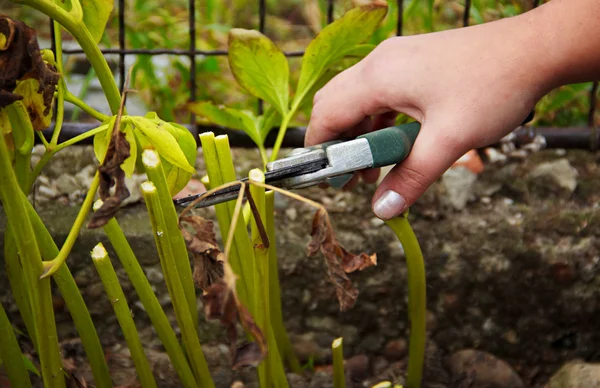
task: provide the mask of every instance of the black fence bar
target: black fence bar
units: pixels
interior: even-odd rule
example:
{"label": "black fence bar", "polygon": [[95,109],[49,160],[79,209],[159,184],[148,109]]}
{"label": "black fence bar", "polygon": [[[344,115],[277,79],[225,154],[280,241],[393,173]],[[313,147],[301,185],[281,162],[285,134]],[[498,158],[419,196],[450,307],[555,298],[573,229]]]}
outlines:
{"label": "black fence bar", "polygon": [[404,7],[403,0],[397,0],[397,7],[398,11],[397,16],[396,30],[396,34],[397,36],[401,36],[403,31],[403,21]]}
{"label": "black fence bar", "polygon": [[591,128],[596,126],[595,119],[597,100],[598,90],[598,86],[599,84],[597,80],[596,82],[594,82],[590,91],[590,107],[588,115],[588,124]]}
{"label": "black fence bar", "polygon": [[[259,9],[259,32],[263,33],[264,34],[265,33],[266,21],[266,0],[260,0],[258,1]],[[263,114],[264,106],[264,102],[262,99],[258,99],[257,106],[257,112],[259,116]]]}
{"label": "black fence bar", "polygon": [[[190,93],[190,101],[195,102],[197,93],[196,74],[196,55],[192,54],[196,51],[196,31],[195,8],[195,0],[189,0],[188,5],[189,19],[189,37],[190,41],[189,45],[190,53],[188,57],[190,61],[189,73]],[[195,115],[192,113],[190,113],[190,122],[195,122]]]}
{"label": "black fence bar", "polygon": [[125,57],[126,53],[125,34],[126,36],[125,27],[125,0],[119,0],[118,5],[118,23],[119,47],[120,51],[119,56],[119,67],[120,85],[120,89],[121,93],[123,92],[125,83]]}
{"label": "black fence bar", "polygon": [[[194,55],[195,56],[228,56],[228,50],[200,50],[178,49],[116,49],[106,48],[99,51],[106,55],[163,55],[186,56]],[[302,57],[305,51],[290,51],[283,54],[289,57]],[[63,49],[63,54],[84,54],[84,51],[80,49]]]}
{"label": "black fence bar", "polygon": [[465,0],[465,6],[463,16],[463,27],[467,27],[469,24],[470,13],[471,5],[471,0]]}
{"label": "black fence bar", "polygon": [[333,22],[334,18],[334,0],[328,0],[327,9],[327,24],[329,24]]}

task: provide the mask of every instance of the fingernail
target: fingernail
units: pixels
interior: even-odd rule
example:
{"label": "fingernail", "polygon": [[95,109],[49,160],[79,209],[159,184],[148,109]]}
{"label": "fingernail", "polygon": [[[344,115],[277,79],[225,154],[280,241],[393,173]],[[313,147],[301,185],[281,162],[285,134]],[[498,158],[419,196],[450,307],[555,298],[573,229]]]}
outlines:
{"label": "fingernail", "polygon": [[381,196],[375,203],[373,209],[376,216],[382,219],[387,220],[392,218],[396,216],[401,213],[404,209],[406,201],[401,195],[393,191],[389,190],[384,192]]}

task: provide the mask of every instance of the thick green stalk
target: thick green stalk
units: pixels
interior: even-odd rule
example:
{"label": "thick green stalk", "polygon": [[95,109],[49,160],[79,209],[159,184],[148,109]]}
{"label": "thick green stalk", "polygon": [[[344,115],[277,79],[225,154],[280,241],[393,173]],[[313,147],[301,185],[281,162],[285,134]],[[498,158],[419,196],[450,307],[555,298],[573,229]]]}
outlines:
{"label": "thick green stalk", "polygon": [[90,210],[97,190],[99,186],[99,174],[96,172],[88,192],[84,200],[81,208],[65,241],[58,254],[55,258],[49,261],[43,261],[43,272],[40,278],[46,278],[53,274],[57,271],[67,258],[79,234],[81,228]]}
{"label": "thick green stalk", "polygon": [[62,47],[62,41],[61,28],[60,24],[53,20],[54,31],[55,30],[54,38],[56,58],[56,64],[59,75],[60,74],[61,78],[59,82],[57,94],[57,111],[53,133],[51,138],[50,145],[54,146],[58,143],[58,139],[61,131],[64,119],[64,101],[66,85],[64,78]]}
{"label": "thick green stalk", "polygon": [[[78,287],[67,265],[62,265],[52,277],[56,284],[68,310],[72,318],[76,329],[81,339],[82,344],[85,351],[93,374],[95,385],[100,388],[108,387],[112,387],[112,381],[105,358],[103,349],[89,312]],[[27,201],[23,193],[22,198],[25,202],[28,214],[32,224],[40,251],[42,259],[56,257],[59,251],[53,239],[37,213],[29,201]]]}
{"label": "thick green stalk", "polygon": [[20,187],[24,187],[30,178],[31,170],[31,155],[34,144],[34,130],[26,108],[21,101],[17,101],[5,108],[11,125],[15,148],[15,165],[14,169],[16,177]]}
{"label": "thick green stalk", "polygon": [[142,345],[126,299],[113,266],[103,245],[100,243],[94,247],[91,253],[92,260],[96,268],[107,295],[111,303],[127,344],[138,376],[142,387],[156,387],[156,383]]}
{"label": "thick green stalk", "polygon": [[[271,324],[269,278],[269,272],[270,268],[269,257],[270,248],[274,241],[263,241],[257,221],[263,223],[266,232],[266,227],[265,223],[267,216],[265,189],[251,184],[249,189],[261,220],[252,219],[251,224],[252,241],[254,248],[255,257],[254,266],[254,281],[252,293],[255,297],[255,318],[259,326],[267,338],[268,352],[266,360],[259,364],[258,370],[261,387],[287,387],[288,384],[283,363],[278,350],[276,338]],[[249,177],[250,181],[256,181],[264,183],[265,179],[264,174],[260,169],[250,170]]]}
{"label": "thick green stalk", "polygon": [[190,262],[186,245],[178,225],[178,217],[168,186],[160,158],[157,153],[153,150],[148,149],[143,152],[142,159],[148,179],[156,186],[158,195],[167,229],[165,232],[174,254],[175,261],[180,279],[183,286],[187,301],[194,324],[194,326],[198,327],[198,315],[195,289]]}
{"label": "thick green stalk", "polygon": [[334,382],[334,388],[345,388],[346,384],[345,383],[344,358],[343,349],[343,338],[336,338],[332,343],[333,372]]}
{"label": "thick green stalk", "polygon": [[8,318],[2,305],[0,303],[0,338],[2,338],[2,346],[0,346],[0,358],[4,364],[4,368],[7,374],[11,386],[16,387],[21,387],[26,388],[31,387],[31,384],[26,366],[24,362],[23,355],[18,343],[12,326]]}
{"label": "thick green stalk", "polygon": [[[213,132],[206,132],[199,135],[201,141],[202,149],[209,181],[209,188],[213,189],[223,184],[223,179],[222,175],[215,143],[215,137]],[[240,259],[240,251],[234,241],[231,247],[230,257],[228,259],[233,271],[239,278],[236,284],[236,289],[238,296],[243,304],[247,307],[249,299],[247,286],[242,277],[242,269]],[[216,214],[220,229],[222,238],[224,244],[230,228],[232,215],[230,214],[228,202],[215,205]]]}
{"label": "thick green stalk", "polygon": [[79,21],[57,4],[51,1],[43,0],[18,0],[15,2],[28,5],[40,11],[60,23],[77,41],[80,45],[95,71],[105,94],[112,113],[117,115],[119,108],[121,99],[119,90],[113,77],[112,72],[98,46],[89,31],[81,21]]}
{"label": "thick green stalk", "polygon": [[142,190],[152,225],[155,240],[161,262],[163,272],[168,284],[171,284],[170,294],[172,302],[181,331],[184,345],[191,362],[193,372],[200,387],[214,387],[199,340],[197,330],[194,324],[188,307],[184,290],[177,268],[172,248],[166,234],[167,228],[158,196],[157,190],[153,183],[147,181],[142,184]]}
{"label": "thick green stalk", "polygon": [[269,191],[265,193],[266,214],[267,216],[265,220],[268,235],[270,243],[269,254],[269,287],[270,313],[271,325],[277,344],[278,351],[289,369],[293,372],[298,374],[302,374],[302,368],[297,358],[290,340],[284,325],[281,304],[280,284],[278,270],[278,264],[276,247],[274,215],[275,214],[274,199],[274,191]]}
{"label": "thick green stalk", "polygon": [[[106,234],[141,301],[170,359],[172,364],[181,380],[183,387],[188,388],[192,388],[196,387],[196,382],[188,362],[166,315],[160,304],[137,259],[132,249],[116,219],[113,218],[103,227]],[[95,207],[101,206],[101,202],[97,200]]]}
{"label": "thick green stalk", "polygon": [[417,388],[421,386],[426,340],[426,283],[424,262],[422,252],[417,239],[408,221],[408,211],[400,216],[391,220],[385,222],[394,232],[400,241],[404,249],[407,264],[408,282],[408,308],[411,327],[410,331],[409,356],[406,388]]}
{"label": "thick green stalk", "polygon": [[[240,254],[238,259],[241,265],[241,279],[248,291],[249,299],[247,305],[251,312],[255,311],[254,299],[252,295],[251,288],[254,283],[254,277],[253,264],[255,260],[252,242],[248,234],[246,225],[242,222],[235,224],[234,239],[237,250]],[[219,163],[221,175],[224,183],[234,182],[238,180],[236,176],[235,169],[231,155],[230,146],[226,135],[215,136],[215,146]],[[235,206],[234,200],[226,203],[232,218]]]}
{"label": "thick green stalk", "polygon": [[38,280],[42,270],[42,262],[35,236],[29,217],[26,217],[26,208],[21,197],[22,193],[20,189],[9,159],[4,137],[0,136],[0,189],[0,196],[9,225],[15,238],[21,261],[25,286],[29,293],[28,297],[35,324],[34,324],[41,364],[41,370],[44,383],[46,387],[64,387],[65,383],[60,355],[52,302],[49,279]]}

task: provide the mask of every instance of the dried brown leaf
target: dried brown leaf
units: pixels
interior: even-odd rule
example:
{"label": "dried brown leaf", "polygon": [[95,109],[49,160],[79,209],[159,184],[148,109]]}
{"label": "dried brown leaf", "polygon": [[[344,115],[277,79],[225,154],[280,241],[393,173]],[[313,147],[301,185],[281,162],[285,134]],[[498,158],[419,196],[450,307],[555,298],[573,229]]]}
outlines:
{"label": "dried brown leaf", "polygon": [[[205,291],[210,285],[223,278],[224,273],[223,268],[224,256],[218,247],[215,234],[213,229],[214,223],[199,216],[189,216],[180,218],[179,226],[188,250],[192,253],[194,260],[193,280],[197,287]],[[187,229],[185,223],[191,225],[195,231],[195,235]]]}
{"label": "dried brown leaf", "polygon": [[[52,101],[60,76],[55,67],[44,63],[37,40],[36,31],[20,21],[12,19],[4,15],[0,15],[0,34],[4,35],[5,39],[4,45],[0,49],[0,110],[16,101],[22,100],[24,96],[13,93],[17,85],[17,82],[32,78],[38,81],[39,85],[37,92],[43,96],[44,109],[43,114],[48,115],[52,106]],[[27,108],[31,114],[37,110]],[[32,122],[37,122],[36,118],[32,116]],[[44,129],[38,127],[34,128],[38,130]]]}
{"label": "dried brown leaf", "polygon": [[[130,156],[130,146],[123,133],[118,127],[120,123],[116,119],[111,138],[104,161],[98,168],[100,179],[99,195],[104,204],[93,214],[92,218],[88,224],[88,228],[92,229],[100,227],[106,224],[115,214],[119,208],[121,203],[130,195],[125,183],[125,174],[120,165]],[[110,192],[110,188],[115,187],[113,195]]]}
{"label": "dried brown leaf", "polygon": [[328,276],[335,288],[341,311],[345,311],[353,306],[356,301],[358,295],[358,291],[353,285],[351,281],[346,274],[372,266],[376,264],[376,254],[370,256],[365,253],[355,255],[347,251],[337,240],[332,226],[329,220],[329,216],[324,208],[318,209],[313,218],[311,234],[311,239],[308,245],[308,256],[314,256],[320,251],[325,257],[328,270]]}

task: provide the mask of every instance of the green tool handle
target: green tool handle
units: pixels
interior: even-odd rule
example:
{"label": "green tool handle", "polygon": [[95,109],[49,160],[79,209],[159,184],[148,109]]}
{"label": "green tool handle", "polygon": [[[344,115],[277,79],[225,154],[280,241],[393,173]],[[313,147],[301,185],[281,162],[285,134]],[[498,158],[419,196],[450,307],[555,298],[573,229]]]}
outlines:
{"label": "green tool handle", "polygon": [[399,163],[405,159],[409,154],[415,141],[421,127],[421,124],[417,122],[410,123],[386,128],[365,134],[357,137],[357,139],[363,138],[367,140],[373,157],[373,168],[388,166]]}

